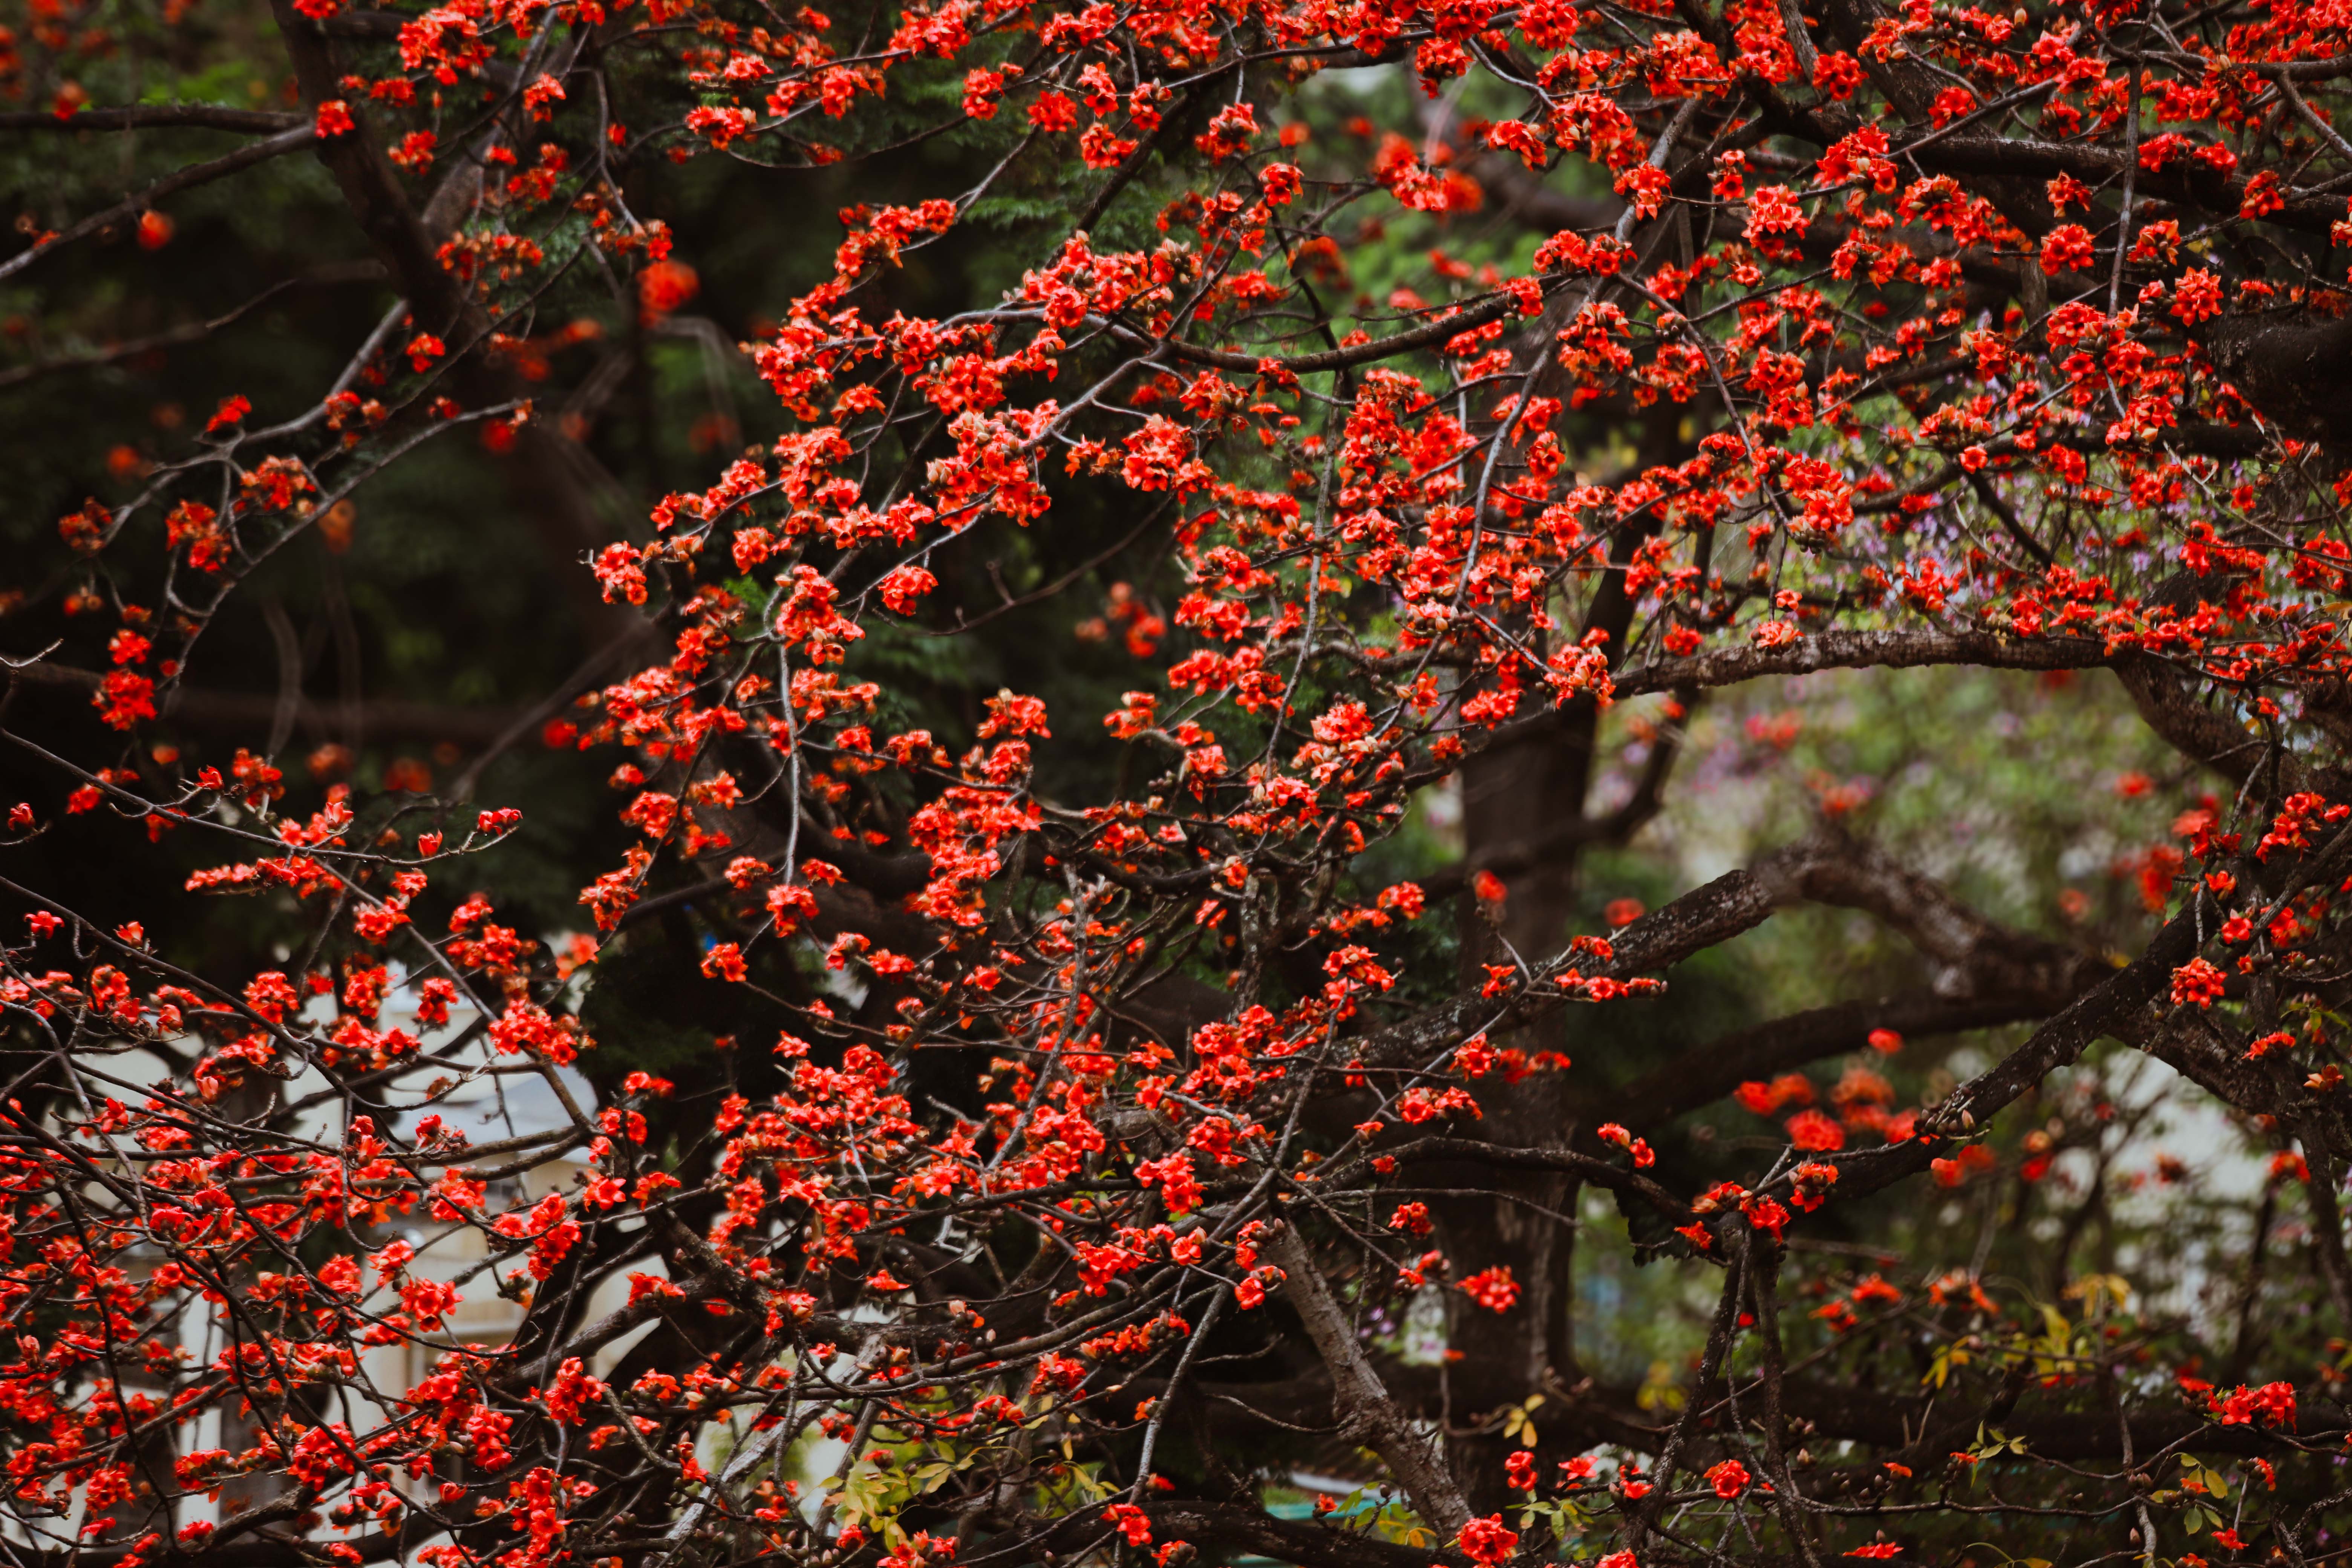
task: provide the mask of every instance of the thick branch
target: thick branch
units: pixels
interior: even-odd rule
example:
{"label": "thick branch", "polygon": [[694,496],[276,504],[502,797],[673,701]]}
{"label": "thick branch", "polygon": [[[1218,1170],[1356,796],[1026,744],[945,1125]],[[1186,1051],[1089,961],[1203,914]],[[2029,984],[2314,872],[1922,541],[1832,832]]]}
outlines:
{"label": "thick branch", "polygon": [[[1951,136],[1919,147],[1912,155],[1922,167],[1942,173],[2019,177],[2039,181],[2064,173],[2095,185],[2120,179],[2131,158],[2123,147],[1990,135]],[[2222,175],[2199,161],[2184,158],[2159,171],[2137,171],[2141,190],[2151,197],[2235,216],[2242,208],[2250,175]],[[2323,234],[2344,214],[2342,196],[2299,195],[2288,198],[2283,209],[2270,214],[2264,221],[2305,233]]]}
{"label": "thick branch", "polygon": [[[1835,845],[1817,835],[1767,856],[1751,868],[1732,871],[1643,916],[1616,934],[1612,959],[1596,966],[1592,973],[1620,980],[1667,967],[1754,928],[1779,908],[1800,898],[1802,875]],[[1566,997],[1545,983],[1563,966],[1556,963],[1538,972],[1537,983],[1505,1003],[1469,994],[1367,1037],[1358,1048],[1359,1060],[1374,1067],[1418,1066],[1481,1028],[1503,1029],[1528,1023],[1563,1005]]]}
{"label": "thick branch", "polygon": [[2023,639],[1989,632],[1952,632],[1937,629],[1822,632],[1778,648],[1723,647],[1684,659],[1664,659],[1617,672],[1612,679],[1620,699],[1688,686],[1711,689],[1771,676],[1802,675],[1832,668],[1910,668],[1952,665],[2028,670],[2080,669],[2109,664],[2114,657],[2097,638],[2062,637]]}
{"label": "thick branch", "polygon": [[1397,1408],[1360,1349],[1353,1325],[1342,1311],[1293,1225],[1284,1226],[1265,1250],[1285,1273],[1284,1292],[1298,1313],[1332,1377],[1334,1405],[1347,1433],[1379,1454],[1422,1515],[1450,1541],[1471,1518],[1469,1505],[1441,1457]]}
{"label": "thick branch", "polygon": [[1662,1123],[1709,1105],[1746,1081],[1795,1070],[1817,1060],[1866,1049],[1870,1033],[1885,1028],[1909,1037],[1928,1037],[2001,1026],[2049,1016],[2071,999],[2028,993],[1954,998],[1926,990],[1874,999],[1850,1001],[1796,1014],[1707,1042],[1625,1089],[1607,1094],[1609,1115],[1636,1128]]}
{"label": "thick branch", "polygon": [[[414,209],[364,116],[355,115],[353,129],[319,142],[319,159],[341,186],[347,205],[408,299],[419,321],[447,333],[474,309],[458,282],[438,261],[433,241]],[[296,11],[288,0],[273,0],[272,10],[305,100],[312,106],[341,95],[338,69],[318,26]]]}
{"label": "thick branch", "polygon": [[[471,351],[489,333],[488,318],[461,282],[439,260],[436,237],[412,203],[364,115],[354,114],[354,130],[319,142],[319,158],[336,180],[349,208],[422,323],[439,329],[463,358],[455,381],[463,400],[477,405],[493,404],[514,394],[515,384]],[[519,471],[514,489],[551,556],[570,563],[598,543],[604,529],[580,479],[585,457],[570,438],[536,421],[521,428],[511,457]],[[298,13],[289,0],[271,0],[305,101],[314,107],[342,91],[331,47],[319,26]],[[625,607],[605,603],[584,574],[569,570],[562,575],[592,642],[609,643],[643,635],[643,620]]]}
{"label": "thick branch", "polygon": [[1840,1171],[1836,1192],[1841,1203],[1874,1193],[1924,1170],[1942,1150],[1946,1136],[1983,1123],[2059,1068],[2073,1064],[2097,1037],[2116,1032],[2130,1017],[2167,993],[2173,971],[2196,952],[2200,925],[2215,919],[2212,901],[2200,886],[2186,907],[2163,928],[2138,958],[2074,1003],[2000,1062],[1958,1088],[1914,1142],[1832,1157]]}
{"label": "thick branch", "polygon": [[2342,396],[2343,370],[2352,360],[2352,319],[2331,319],[2301,310],[2245,316],[2221,316],[2207,321],[2192,334],[2218,370],[2265,416],[2293,435],[2322,440],[2341,450],[2352,447],[2352,405]]}
{"label": "thick branch", "polygon": [[1905,867],[1870,842],[1832,831],[1842,851],[1809,867],[1802,879],[1802,895],[1814,902],[1866,910],[1906,936],[1916,948],[1939,964],[1934,987],[1947,996],[2023,993],[2063,1004],[2080,991],[2074,978],[2092,962],[2085,954],[2055,943],[2009,931],[1961,902],[1938,882]]}
{"label": "thick branch", "polygon": [[[2189,683],[2161,661],[2135,655],[2116,662],[2116,676],[2149,728],[2190,761],[2211,769],[2234,784],[2245,784],[2264,754],[2263,744],[2236,723],[2200,701]],[[2302,786],[2302,768],[2290,757],[2281,757],[2282,787],[2290,791]]]}

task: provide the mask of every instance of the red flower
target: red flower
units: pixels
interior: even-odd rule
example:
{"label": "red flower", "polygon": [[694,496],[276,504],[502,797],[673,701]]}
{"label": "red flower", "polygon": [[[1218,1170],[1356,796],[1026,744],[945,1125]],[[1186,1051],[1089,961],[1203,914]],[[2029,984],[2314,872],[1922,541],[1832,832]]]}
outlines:
{"label": "red flower", "polygon": [[1498,1568],[1509,1560],[1518,1544],[1518,1534],[1506,1527],[1499,1514],[1475,1520],[1464,1525],[1457,1538],[1457,1543],[1465,1554],[1483,1568]]}
{"label": "red flower", "polygon": [[676,311],[694,298],[699,288],[698,275],[692,268],[674,260],[662,260],[647,267],[637,279],[640,307],[644,319],[649,323]]}
{"label": "red flower", "polygon": [[1843,1148],[1845,1141],[1843,1131],[1837,1122],[1818,1110],[1808,1109],[1792,1117],[1785,1126],[1791,1144],[1800,1151],[1811,1152],[1837,1151]]}
{"label": "red flower", "polygon": [[1456,1287],[1479,1305],[1499,1314],[1509,1310],[1517,1302],[1521,1289],[1507,1266],[1496,1266],[1480,1271],[1460,1281]]}
{"label": "red flower", "polygon": [[2174,1006],[2193,1005],[2201,1009],[2210,1009],[2212,1002],[2222,994],[2226,981],[2221,972],[2202,957],[2193,959],[2174,971],[2171,981],[2171,1000]]}
{"label": "red flower", "polygon": [[2094,245],[2089,232],[2080,224],[2066,224],[2053,229],[2043,237],[2040,264],[2044,273],[2053,277],[2069,271],[2084,270],[2092,265],[2095,256]]}
{"label": "red flower", "polygon": [[2285,1382],[2273,1382],[2255,1390],[2242,1386],[2226,1395],[2208,1394],[2208,1410],[2219,1416],[2221,1425],[2260,1425],[2294,1430],[2297,1414],[2295,1390]]}
{"label": "red flower", "polygon": [[1152,1539],[1150,1521],[1141,1509],[1132,1504],[1111,1504],[1106,1512],[1106,1520],[1115,1525],[1129,1544],[1140,1546],[1149,1544]]}

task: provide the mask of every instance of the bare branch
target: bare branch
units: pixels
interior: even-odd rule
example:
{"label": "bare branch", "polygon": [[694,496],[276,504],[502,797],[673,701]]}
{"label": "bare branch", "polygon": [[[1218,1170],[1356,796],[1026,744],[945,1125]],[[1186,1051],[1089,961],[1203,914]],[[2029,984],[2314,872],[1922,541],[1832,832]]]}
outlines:
{"label": "bare branch", "polygon": [[131,218],[173,194],[230,176],[313,142],[317,139],[313,127],[306,122],[252,143],[223,157],[183,169],[158,181],[132,197],[57,233],[41,237],[33,247],[0,263],[0,280],[16,275],[41,258]]}
{"label": "bare branch", "polygon": [[304,123],[300,115],[278,111],[246,110],[206,104],[187,103],[82,109],[66,117],[44,111],[12,111],[0,113],[0,131],[110,132],[142,129],[193,128],[258,133],[276,133]]}

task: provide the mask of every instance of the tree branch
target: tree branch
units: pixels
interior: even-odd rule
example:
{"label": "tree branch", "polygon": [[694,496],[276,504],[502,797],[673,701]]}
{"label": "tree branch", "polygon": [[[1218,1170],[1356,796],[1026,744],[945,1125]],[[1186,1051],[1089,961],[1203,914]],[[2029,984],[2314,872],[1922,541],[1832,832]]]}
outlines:
{"label": "tree branch", "polygon": [[1832,632],[1809,635],[1781,648],[1723,647],[1684,659],[1664,659],[1617,672],[1612,679],[1620,700],[1685,686],[1712,689],[1771,676],[1795,676],[1833,668],[1903,668],[1953,665],[2026,670],[2076,669],[2100,667],[2115,661],[2103,642],[2091,637],[2063,637],[2025,639],[1988,632],[1954,632],[1934,629]]}
{"label": "tree branch", "polygon": [[1870,1033],[1886,1028],[1908,1037],[1931,1037],[2045,1017],[2069,1001],[2025,993],[1955,998],[1923,990],[1874,999],[1850,1001],[1792,1015],[1706,1042],[1623,1089],[1607,1092],[1609,1115],[1636,1128],[1666,1122],[1713,1103],[1744,1081],[1796,1070],[1813,1061],[1866,1049]]}
{"label": "tree branch", "polygon": [[1288,374],[1301,375],[1353,367],[1436,346],[1461,333],[1516,313],[1520,302],[1516,295],[1502,292],[1463,306],[1447,316],[1368,342],[1288,357],[1252,354],[1197,346],[1174,338],[1154,339],[1119,321],[1089,315],[1087,324],[1102,326],[1119,341],[1138,349],[1165,352],[1170,357],[1196,364],[1255,375],[1268,363]]}
{"label": "tree branch", "polygon": [[2087,955],[2058,943],[2009,931],[1963,903],[1939,883],[1900,864],[1875,845],[1824,824],[1821,830],[1839,849],[1807,867],[1800,883],[1803,898],[1822,904],[1866,910],[1903,935],[1942,967],[1934,983],[1943,995],[2022,993],[2065,1002],[2080,992],[2075,978],[2093,962]]}
{"label": "tree branch", "polygon": [[97,368],[159,351],[199,342],[236,323],[278,296],[293,289],[355,282],[381,282],[386,278],[381,267],[372,261],[323,268],[304,276],[283,279],[218,317],[81,353],[69,354],[0,371],[0,390],[49,374],[75,369]]}
{"label": "tree branch", "polygon": [[2197,884],[2185,908],[2166,924],[2138,958],[2068,1006],[2007,1057],[1960,1087],[1922,1125],[1918,1138],[1906,1143],[1830,1157],[1840,1172],[1835,1194],[1841,1203],[1869,1194],[1927,1169],[1950,1133],[1984,1123],[2055,1070],[2074,1062],[2094,1040],[2117,1030],[2128,1017],[2167,992],[2173,971],[2196,952],[2200,929],[2216,918],[2213,901],[2201,884]]}
{"label": "tree branch", "polygon": [[121,203],[37,241],[34,246],[0,263],[0,280],[16,274],[38,258],[138,215],[170,195],[228,176],[316,142],[315,131],[310,123],[303,123],[222,157],[177,171]]}
{"label": "tree branch", "polygon": [[[1817,834],[1764,857],[1750,868],[1732,871],[1642,917],[1616,933],[1612,958],[1592,967],[1593,974],[1622,980],[1667,967],[1754,928],[1780,907],[1800,898],[1802,875],[1835,847],[1833,841]],[[1359,1060],[1374,1067],[1417,1066],[1479,1029],[1504,1029],[1529,1022],[1564,1005],[1567,997],[1546,984],[1567,965],[1558,958],[1538,970],[1531,984],[1506,1002],[1470,993],[1366,1037],[1356,1047]]]}
{"label": "tree branch", "polygon": [[12,111],[0,114],[0,132],[18,131],[88,132],[160,128],[195,128],[256,133],[279,132],[306,122],[299,114],[191,103],[86,109],[62,118],[49,111]]}
{"label": "tree branch", "polygon": [[1448,1541],[1473,1517],[1462,1492],[1440,1455],[1395,1406],[1359,1345],[1354,1328],[1339,1306],[1294,1225],[1285,1225],[1265,1249],[1285,1273],[1284,1294],[1298,1313],[1333,1379],[1333,1404],[1347,1433],[1377,1452],[1421,1514]]}

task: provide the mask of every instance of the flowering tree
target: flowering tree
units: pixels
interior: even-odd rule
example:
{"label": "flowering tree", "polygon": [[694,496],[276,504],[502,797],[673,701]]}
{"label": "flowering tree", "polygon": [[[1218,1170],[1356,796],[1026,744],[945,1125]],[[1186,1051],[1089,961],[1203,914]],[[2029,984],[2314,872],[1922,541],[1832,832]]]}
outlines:
{"label": "flowering tree", "polygon": [[[1254,0],[778,6],[724,0],[463,0],[427,11],[312,0],[41,0],[0,49],[22,239],[1,264],[20,463],[42,513],[11,552],[0,1136],[6,1553],[17,1564],[1039,1563],[1258,1555],[1322,1568],[1865,1558],[2324,1562],[2345,1526],[2343,932],[2333,905],[2352,884],[2343,511],[2352,494],[2345,102],[2352,18],[2333,5],[1727,0]],[[1883,671],[1916,704],[1973,669],[2121,691],[2164,763],[2060,826],[2094,838],[2141,795],[2177,821],[2135,852],[2130,907],[1990,911],[1826,780],[1813,817],[1738,868],[1634,892],[1625,847],[1665,817],[1700,708],[1831,670]],[[2270,1174],[2212,1209],[2225,1310],[2162,1310],[2118,1269],[2109,1173],[2141,1114],[2103,1075],[2145,1060]],[[1646,1261],[1650,1310],[1697,1300],[1695,1328],[1646,1383],[1580,1351],[1577,1282],[1598,1247]],[[1719,966],[1781,928],[1811,933],[1801,1006],[1724,996]],[[1817,908],[1843,910],[1902,944],[1883,994],[1840,994]],[[554,1114],[502,1137],[453,1124],[451,1097],[533,1083]],[[469,1342],[448,1324],[465,1292],[494,1289],[520,1306],[511,1338]],[[1266,1490],[1297,1467],[1365,1486],[1310,1516]],[[767,318],[745,335],[688,312],[709,276]],[[452,1236],[484,1259],[457,1280],[421,1267]],[[2089,725],[2032,736],[2062,770]],[[305,693],[331,641],[340,695]]]}

